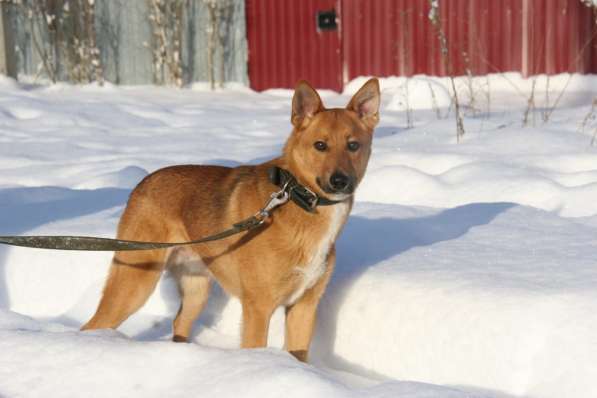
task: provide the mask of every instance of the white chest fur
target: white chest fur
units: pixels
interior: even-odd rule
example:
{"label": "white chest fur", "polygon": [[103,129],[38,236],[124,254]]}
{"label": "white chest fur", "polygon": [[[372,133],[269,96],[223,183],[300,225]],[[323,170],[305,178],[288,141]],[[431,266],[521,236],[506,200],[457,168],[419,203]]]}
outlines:
{"label": "white chest fur", "polygon": [[330,249],[337,236],[347,214],[348,210],[348,203],[341,203],[333,206],[333,211],[327,232],[322,238],[318,246],[313,252],[308,262],[303,266],[296,267],[295,271],[299,274],[300,282],[296,289],[290,295],[286,301],[286,305],[292,305],[303,295],[305,291],[313,286],[322,276],[326,269],[326,260]]}

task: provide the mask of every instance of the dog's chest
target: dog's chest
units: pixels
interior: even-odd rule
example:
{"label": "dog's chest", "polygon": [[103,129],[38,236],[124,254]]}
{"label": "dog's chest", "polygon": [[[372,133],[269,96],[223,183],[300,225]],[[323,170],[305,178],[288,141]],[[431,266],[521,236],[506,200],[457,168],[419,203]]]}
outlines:
{"label": "dog's chest", "polygon": [[342,203],[334,205],[333,212],[327,230],[322,238],[307,257],[308,261],[305,264],[297,266],[294,270],[298,275],[299,284],[290,295],[286,301],[286,305],[292,305],[303,295],[305,291],[313,286],[322,276],[326,269],[326,263],[327,257],[332,246],[347,215],[348,209],[348,204]]}

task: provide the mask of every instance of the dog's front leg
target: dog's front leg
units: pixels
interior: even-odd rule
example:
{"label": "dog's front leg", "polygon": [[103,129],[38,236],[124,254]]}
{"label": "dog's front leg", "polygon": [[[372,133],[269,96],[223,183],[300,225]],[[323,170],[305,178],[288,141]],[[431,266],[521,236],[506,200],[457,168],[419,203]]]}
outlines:
{"label": "dog's front leg", "polygon": [[326,267],[326,271],[313,287],[307,290],[299,300],[291,306],[286,308],[286,331],[285,342],[286,350],[288,351],[299,360],[305,362],[307,361],[309,347],[311,342],[316,321],[317,307],[332,274],[335,263],[335,249],[333,246],[328,255]]}
{"label": "dog's front leg", "polygon": [[268,332],[270,320],[272,314],[275,306],[264,299],[250,299],[244,298],[242,302],[243,325],[242,326],[242,339],[241,348],[250,348],[265,347],[267,344]]}

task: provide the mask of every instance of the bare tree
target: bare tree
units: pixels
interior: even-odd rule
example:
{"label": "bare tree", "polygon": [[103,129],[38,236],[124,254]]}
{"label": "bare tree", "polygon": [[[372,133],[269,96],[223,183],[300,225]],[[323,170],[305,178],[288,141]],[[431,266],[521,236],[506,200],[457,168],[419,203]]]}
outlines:
{"label": "bare tree", "polygon": [[8,1],[4,0],[0,0],[0,73],[15,79],[17,78],[16,52],[15,37],[16,34],[10,25],[8,11],[12,4],[15,0]]}
{"label": "bare tree", "polygon": [[208,10],[209,20],[206,30],[208,34],[207,56],[208,70],[208,77],[211,89],[215,91],[216,81],[216,63],[215,58],[218,51],[221,56],[220,61],[219,86],[222,87],[225,79],[225,45],[229,34],[230,22],[234,8],[234,4],[232,0],[202,0]]}
{"label": "bare tree", "polygon": [[88,83],[94,80],[102,84],[104,80],[99,50],[96,43],[95,22],[95,0],[16,0],[8,1],[3,1],[17,6],[28,22],[29,31],[34,50],[40,59],[40,69],[54,83],[62,76],[66,75],[67,80],[76,83]]}
{"label": "bare tree", "polygon": [[[21,8],[21,10],[27,19],[33,46],[41,61],[38,69],[43,70],[48,78],[55,84],[57,80],[57,50],[55,31],[55,14],[48,10],[48,2],[45,0],[21,0],[14,3]],[[47,41],[43,39],[46,37]]]}
{"label": "bare tree", "polygon": [[207,59],[208,67],[208,76],[210,84],[212,90],[215,90],[215,61],[216,39],[218,24],[218,0],[203,0],[208,10],[209,16],[209,23],[207,27],[208,39]]}
{"label": "bare tree", "polygon": [[147,0],[150,9],[149,18],[153,35],[151,45],[153,61],[154,78],[154,82],[158,84],[173,84],[178,87],[182,87],[184,83],[183,78],[182,55],[182,17],[185,0]]}
{"label": "bare tree", "polygon": [[56,34],[58,44],[64,57],[67,73],[70,81],[76,83],[87,83],[95,81],[102,85],[104,81],[103,70],[100,57],[100,53],[97,43],[95,21],[95,0],[68,0],[63,3],[62,12],[57,15],[58,27]]}
{"label": "bare tree", "polygon": [[219,41],[220,63],[220,70],[219,83],[220,87],[224,86],[225,77],[226,55],[226,44],[230,34],[230,30],[232,25],[231,21],[234,9],[234,5],[233,0],[220,0],[219,4],[220,10],[218,35]]}

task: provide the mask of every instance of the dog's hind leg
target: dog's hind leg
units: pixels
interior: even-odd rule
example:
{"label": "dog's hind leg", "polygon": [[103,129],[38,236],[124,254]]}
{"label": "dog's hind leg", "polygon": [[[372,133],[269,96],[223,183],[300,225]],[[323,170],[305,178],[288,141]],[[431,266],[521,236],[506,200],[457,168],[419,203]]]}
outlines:
{"label": "dog's hind leg", "polygon": [[173,323],[173,342],[187,342],[192,329],[193,324],[200,314],[207,303],[210,287],[210,276],[203,274],[190,272],[188,269],[176,274],[181,300],[181,305],[177,315]]}
{"label": "dog's hind leg", "polygon": [[147,250],[149,251],[119,252],[115,254],[99,306],[94,316],[83,326],[82,330],[105,328],[116,328],[143,305],[155,288],[164,266],[167,250]]}

